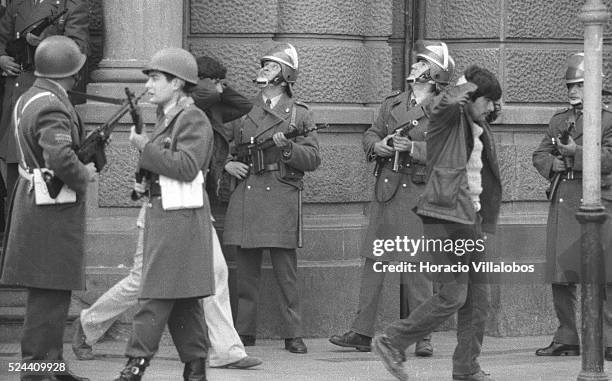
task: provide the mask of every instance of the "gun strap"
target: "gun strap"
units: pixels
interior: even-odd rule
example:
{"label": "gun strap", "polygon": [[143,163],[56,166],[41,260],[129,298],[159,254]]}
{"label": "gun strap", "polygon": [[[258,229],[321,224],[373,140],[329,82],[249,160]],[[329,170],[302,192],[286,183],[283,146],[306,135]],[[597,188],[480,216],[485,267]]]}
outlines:
{"label": "gun strap", "polygon": [[[19,127],[21,120],[22,115],[23,115],[26,108],[34,101],[44,96],[54,96],[54,94],[50,92],[46,91],[47,92],[42,92],[35,95],[27,101],[21,110],[18,109],[24,97],[19,98],[14,108],[13,112],[14,132],[21,158],[23,170],[29,171],[30,169],[26,162],[24,153],[22,147],[21,143]],[[26,144],[27,149],[38,169],[40,166],[30,146]]]}
{"label": "gun strap", "polygon": [[100,102],[119,105],[123,105],[126,101],[123,99],[114,98],[102,96],[71,90],[69,90],[68,93],[70,95],[81,97],[88,99],[89,99]]}

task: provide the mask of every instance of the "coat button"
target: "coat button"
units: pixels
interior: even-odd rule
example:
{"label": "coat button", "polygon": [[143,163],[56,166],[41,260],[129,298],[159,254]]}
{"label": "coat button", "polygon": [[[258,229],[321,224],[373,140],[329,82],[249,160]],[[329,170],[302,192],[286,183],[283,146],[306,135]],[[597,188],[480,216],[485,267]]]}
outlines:
{"label": "coat button", "polygon": [[267,188],[266,186],[266,191],[270,191],[271,188],[268,186]]}
{"label": "coat button", "polygon": [[388,183],[389,180],[386,178],[384,180],[385,183]]}
{"label": "coat button", "polygon": [[563,201],[563,200],[561,197],[559,200],[559,203],[562,203]]}
{"label": "coat button", "polygon": [[15,87],[19,87],[19,83],[15,83]]}
{"label": "coat button", "polygon": [[247,189],[251,189],[251,186],[249,185],[247,185]]}
{"label": "coat button", "polygon": [[408,186],[406,185],[408,184],[404,183],[402,184],[403,188],[406,188]]}

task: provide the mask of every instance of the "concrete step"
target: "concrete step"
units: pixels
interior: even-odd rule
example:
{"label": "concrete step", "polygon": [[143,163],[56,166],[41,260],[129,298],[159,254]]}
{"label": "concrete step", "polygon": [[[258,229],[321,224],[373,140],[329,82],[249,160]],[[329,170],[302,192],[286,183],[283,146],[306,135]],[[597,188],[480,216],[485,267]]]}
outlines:
{"label": "concrete step", "polygon": [[[23,322],[25,315],[25,306],[12,307],[0,306],[0,343],[19,342],[21,338]],[[64,333],[64,342],[71,342],[73,333],[72,323],[77,317],[79,311],[71,308],[69,312]]]}
{"label": "concrete step", "polygon": [[25,289],[16,287],[5,286],[0,288],[0,306],[5,307],[12,307],[25,306],[26,301],[27,297],[27,292]]}

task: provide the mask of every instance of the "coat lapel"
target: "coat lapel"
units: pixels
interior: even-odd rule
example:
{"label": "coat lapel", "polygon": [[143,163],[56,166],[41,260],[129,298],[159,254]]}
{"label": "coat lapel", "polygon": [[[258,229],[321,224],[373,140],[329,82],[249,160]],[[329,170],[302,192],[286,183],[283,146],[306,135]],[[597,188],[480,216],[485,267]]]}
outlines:
{"label": "coat lapel", "polygon": [[277,127],[290,117],[290,111],[293,105],[293,100],[284,94],[272,110],[269,110],[267,106],[263,103],[263,99],[260,93],[253,101],[253,109],[247,116],[256,127],[255,136],[256,134],[258,140],[265,139],[266,136],[271,135],[275,132]]}

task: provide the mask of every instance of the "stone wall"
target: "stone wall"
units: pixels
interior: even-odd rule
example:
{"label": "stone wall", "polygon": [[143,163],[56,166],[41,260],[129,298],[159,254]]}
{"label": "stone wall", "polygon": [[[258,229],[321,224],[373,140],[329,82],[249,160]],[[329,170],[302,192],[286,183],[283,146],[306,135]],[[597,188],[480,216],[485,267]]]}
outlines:
{"label": "stone wall", "polygon": [[[456,62],[458,73],[474,62],[497,73],[504,89],[502,115],[494,125],[502,174],[504,195],[499,231],[489,242],[492,257],[538,264],[538,276],[521,283],[493,287],[493,310],[488,323],[488,333],[499,335],[541,334],[551,332],[556,324],[552,310],[549,287],[543,286],[541,270],[544,259],[545,229],[547,205],[543,194],[547,184],[533,169],[530,155],[539,142],[550,116],[565,103],[564,68],[566,56],[582,50],[582,26],[577,19],[580,5],[570,0],[535,2],[524,0],[464,1],[423,0],[420,13],[413,10],[413,2],[396,0],[324,0],[316,2],[285,0],[250,2],[239,0],[184,0],[184,26],[183,45],[197,55],[206,54],[220,59],[228,66],[227,82],[244,94],[253,95],[258,91],[251,83],[259,64],[258,59],[274,42],[290,42],[296,46],[300,60],[300,72],[296,90],[297,97],[311,106],[317,123],[330,123],[330,128],[320,133],[322,164],[320,169],[307,176],[305,196],[305,247],[299,253],[300,279],[306,336],[326,336],[346,330],[356,310],[360,268],[359,250],[366,221],[364,211],[372,193],[372,169],[365,161],[360,141],[363,132],[372,122],[381,100],[395,88],[403,88],[412,37],[445,40]],[[117,264],[129,265],[134,231],[129,223],[135,214],[135,205],[125,196],[130,187],[136,154],[126,143],[127,127],[121,126],[109,151],[109,168],[101,177],[95,192],[89,229],[89,279],[91,291],[83,296],[85,305],[127,270],[116,268]],[[265,263],[259,336],[275,337],[275,287],[269,263]],[[382,324],[398,317],[398,280],[389,276],[380,313]],[[99,17],[101,0],[91,0],[95,57],[103,44],[104,28]],[[102,122],[109,111],[91,103],[83,109],[90,126]],[[89,91],[106,95],[116,94],[122,88],[98,83],[94,77]],[[612,64],[611,46],[605,45],[604,69],[607,74]],[[417,20],[421,23],[422,36],[411,35]],[[216,209],[219,227],[222,231],[223,209]],[[228,248],[225,253],[232,267],[232,251]],[[608,26],[604,37],[611,37]],[[604,82],[611,89],[610,78]]]}

